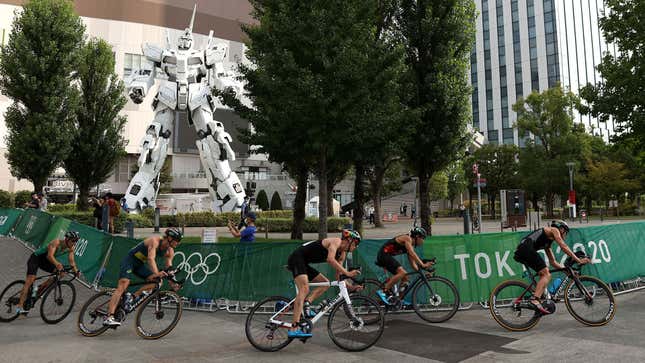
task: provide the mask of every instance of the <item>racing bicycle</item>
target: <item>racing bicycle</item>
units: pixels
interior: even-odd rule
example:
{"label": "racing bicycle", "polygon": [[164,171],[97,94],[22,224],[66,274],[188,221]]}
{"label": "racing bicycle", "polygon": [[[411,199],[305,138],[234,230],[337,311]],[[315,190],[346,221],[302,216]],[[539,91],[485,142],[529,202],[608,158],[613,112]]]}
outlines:
{"label": "racing bicycle", "polygon": [[[175,281],[175,275],[178,271],[177,269],[169,268],[165,270],[168,275],[154,280],[131,284],[129,286],[137,286],[155,283],[151,291],[143,291],[132,303],[126,302],[126,293],[122,296],[114,315],[115,320],[123,323],[129,313],[137,309],[135,320],[137,334],[144,339],[159,339],[172,331],[180,319],[182,312],[182,298],[174,291],[161,290],[163,280],[166,279],[180,285],[185,281]],[[80,333],[85,336],[91,337],[100,335],[111,327],[103,326],[103,320],[108,316],[108,304],[114,291],[113,289],[99,292],[93,296],[84,304],[79,313],[78,320],[78,328]]]}
{"label": "racing bicycle", "polygon": [[[339,288],[339,293],[326,304],[310,319],[302,315],[299,325],[302,331],[311,332],[315,324],[329,311],[329,315],[327,323],[328,333],[332,341],[339,347],[348,351],[362,351],[374,345],[384,332],[384,314],[375,301],[369,297],[349,294],[347,284],[345,280],[350,279],[359,285],[362,281],[341,275],[338,281],[309,283],[309,286],[331,286]],[[270,352],[277,351],[287,346],[294,338],[288,338],[288,331],[292,326],[292,317],[295,300],[280,296],[271,296],[255,304],[250,311],[246,321],[245,330],[248,341],[258,350]],[[309,338],[299,338],[304,344]]]}
{"label": "racing bicycle", "polygon": [[[57,272],[37,277],[32,286],[37,286],[36,281],[48,278],[49,280],[41,284],[37,289],[36,296],[33,296],[32,291],[28,292],[23,309],[28,310],[35,306],[38,300],[42,298],[40,309],[41,318],[48,324],[55,324],[63,320],[71,311],[74,305],[76,296],[75,286],[71,282],[77,277],[74,273],[72,279],[66,280],[61,280],[62,274]],[[0,295],[0,322],[10,322],[16,319],[19,315],[16,310],[25,282],[24,280],[18,280],[11,283],[4,289]],[[61,271],[65,272],[72,272],[74,268],[68,266]]]}
{"label": "racing bicycle", "polygon": [[[362,294],[374,299],[382,305],[386,313],[404,310],[413,309],[419,317],[426,321],[433,323],[445,322],[454,316],[460,306],[460,297],[456,286],[446,278],[434,275],[434,267],[425,268],[421,267],[418,271],[413,271],[407,274],[408,277],[416,276],[417,277],[404,288],[401,288],[400,283],[393,285],[392,290],[393,294],[386,303],[377,295],[377,291],[383,289],[387,280],[383,282],[377,279],[365,279]],[[436,259],[422,259],[424,263],[430,262],[435,263]]]}
{"label": "racing bicycle", "polygon": [[[541,304],[552,313],[555,312],[555,303],[563,299],[569,313],[578,321],[589,326],[603,326],[613,319],[616,309],[614,296],[610,288],[602,281],[594,276],[580,275],[581,265],[577,265],[572,258],[568,256],[563,268],[550,270],[551,273],[563,271],[566,276],[553,295],[546,289],[546,297]],[[543,315],[529,301],[533,294],[536,284],[536,276],[527,265],[526,270],[532,283],[528,284],[524,281],[516,280],[504,281],[494,288],[489,299],[489,309],[494,319],[503,327],[511,331],[526,331],[535,326]],[[587,257],[580,254],[580,258]]]}

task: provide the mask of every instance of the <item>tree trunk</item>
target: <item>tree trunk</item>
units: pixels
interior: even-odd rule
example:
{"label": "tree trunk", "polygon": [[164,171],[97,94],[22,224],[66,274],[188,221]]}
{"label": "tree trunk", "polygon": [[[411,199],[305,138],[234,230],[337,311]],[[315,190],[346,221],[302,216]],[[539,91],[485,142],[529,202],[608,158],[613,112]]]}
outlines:
{"label": "tree trunk", "polygon": [[34,186],[34,192],[38,193],[43,191],[43,189],[46,184],[47,177],[40,177],[36,178],[32,178],[31,181]]}
{"label": "tree trunk", "polygon": [[84,186],[78,185],[79,191],[79,198],[77,201],[77,210],[82,211],[86,211],[89,209],[88,200],[89,192],[89,188],[88,186]]}
{"label": "tree trunk", "polygon": [[303,166],[297,170],[296,180],[297,184],[296,196],[294,201],[293,214],[293,221],[291,233],[291,240],[303,240],[303,223],[306,215],[305,211],[306,203],[307,184],[308,178],[308,172],[307,168]]}
{"label": "tree trunk", "polygon": [[421,227],[427,231],[428,235],[432,235],[431,230],[430,218],[429,197],[428,195],[429,191],[429,185],[430,177],[424,173],[419,173],[419,199],[420,205],[419,207],[420,211],[419,215],[421,220]]}
{"label": "tree trunk", "polygon": [[321,148],[319,163],[320,163],[319,168],[319,213],[319,239],[323,239],[327,237],[327,217],[326,219],[327,211],[327,166],[327,160],[326,147]]}
{"label": "tree trunk", "polygon": [[325,214],[329,217],[333,217],[334,216],[334,212],[333,205],[334,205],[333,200],[333,189],[334,187],[333,182],[332,184],[328,178],[327,183],[327,214]]}
{"label": "tree trunk", "polygon": [[382,214],[381,199],[385,175],[387,167],[381,166],[376,166],[374,169],[374,179],[370,180],[370,187],[373,200],[374,211],[375,217],[375,228],[383,228],[384,226],[381,218]]}
{"label": "tree trunk", "polygon": [[553,194],[551,193],[547,193],[546,198],[546,210],[547,214],[549,217],[553,217],[554,216],[553,209],[553,202],[554,204],[553,198]]}
{"label": "tree trunk", "polygon": [[490,205],[491,215],[492,219],[494,220],[496,216],[495,203],[496,195],[495,193],[491,193],[489,196],[489,201]]}
{"label": "tree trunk", "polygon": [[365,172],[363,166],[356,162],[355,167],[355,181],[354,186],[353,229],[357,231],[362,235],[363,233],[364,202],[364,174]]}

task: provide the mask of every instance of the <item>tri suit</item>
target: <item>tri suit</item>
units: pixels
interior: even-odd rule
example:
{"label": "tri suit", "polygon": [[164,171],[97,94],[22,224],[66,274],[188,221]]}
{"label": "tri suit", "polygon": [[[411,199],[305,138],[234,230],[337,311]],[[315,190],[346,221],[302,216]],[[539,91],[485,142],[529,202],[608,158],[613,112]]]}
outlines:
{"label": "tri suit", "polygon": [[[148,257],[148,247],[144,245],[144,242],[140,242],[128,252],[127,256],[121,261],[119,278],[127,278],[131,280],[136,276],[146,279],[153,273],[146,265]],[[156,251],[156,256],[165,256],[167,249],[162,250],[159,246]]]}
{"label": "tri suit", "polygon": [[544,260],[537,251],[543,249],[543,250],[550,249],[553,240],[549,239],[544,232],[543,228],[534,231],[524,237],[519,244],[514,254],[515,261],[526,265],[537,272],[546,267],[546,264]]}
{"label": "tri suit", "polygon": [[406,246],[399,243],[396,240],[397,237],[394,237],[386,242],[380,249],[377,254],[376,265],[384,268],[392,274],[396,274],[398,269],[401,265],[393,256],[404,254],[407,254]]}
{"label": "tri suit", "polygon": [[[290,255],[287,262],[287,269],[291,271],[294,278],[299,275],[306,274],[310,281],[321,273],[309,265],[311,263],[321,263],[327,261],[328,251],[322,244],[322,240],[316,240],[314,241],[310,241],[303,244]],[[341,252],[337,251],[335,258],[337,259],[341,256]]]}

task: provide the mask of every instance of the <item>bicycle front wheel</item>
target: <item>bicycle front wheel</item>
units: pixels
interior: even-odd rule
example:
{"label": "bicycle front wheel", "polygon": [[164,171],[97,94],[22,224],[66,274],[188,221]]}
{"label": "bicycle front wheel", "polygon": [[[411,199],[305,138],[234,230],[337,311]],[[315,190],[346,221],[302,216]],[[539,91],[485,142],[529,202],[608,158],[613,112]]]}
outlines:
{"label": "bicycle front wheel", "polygon": [[288,335],[288,329],[276,323],[270,321],[271,318],[276,321],[290,323],[293,318],[293,305],[290,305],[290,299],[279,296],[272,296],[260,301],[253,306],[247,317],[245,327],[245,331],[247,339],[256,349],[267,352],[275,352],[287,346],[292,340]]}
{"label": "bicycle front wheel", "polygon": [[458,292],[455,286],[450,280],[437,276],[427,278],[427,282],[422,280],[417,284],[412,293],[412,303],[415,311],[419,317],[426,321],[433,323],[439,323],[447,321],[454,316],[459,307],[460,300]]}
{"label": "bicycle front wheel", "polygon": [[76,296],[75,288],[71,282],[67,281],[59,281],[58,283],[46,291],[40,307],[40,313],[43,320],[44,321],[49,324],[55,324],[65,319],[72,309],[74,305]]}
{"label": "bicycle front wheel", "polygon": [[8,285],[2,292],[0,295],[0,322],[10,322],[14,320],[18,317],[18,313],[16,311],[16,306],[18,305],[21,292],[22,292],[25,282],[24,280],[17,280]]}
{"label": "bicycle front wheel", "polygon": [[108,327],[103,325],[103,320],[108,316],[108,304],[112,295],[109,291],[102,291],[89,298],[80,311],[77,320],[78,331],[83,335],[89,337],[97,336],[106,331]]}
{"label": "bicycle front wheel", "polygon": [[489,308],[492,316],[501,326],[510,331],[525,331],[530,329],[537,324],[541,316],[537,311],[530,308],[530,301],[533,291],[525,282],[517,280],[505,281],[496,286],[491,293],[489,301]]}
{"label": "bicycle front wheel", "polygon": [[351,298],[351,306],[344,301],[338,303],[332,308],[328,320],[328,332],[331,339],[337,346],[348,351],[361,351],[370,347],[376,343],[383,333],[385,320],[383,311],[373,299],[364,296],[354,295]]}
{"label": "bicycle front wheel", "polygon": [[601,326],[606,324],[613,319],[615,312],[615,300],[612,291],[605,283],[596,277],[588,276],[579,276],[580,286],[572,279],[565,289],[564,301],[569,312],[575,319],[584,324],[590,326]]}
{"label": "bicycle front wheel", "polygon": [[160,291],[149,296],[142,304],[137,311],[136,320],[136,331],[138,335],[145,339],[158,339],[170,333],[177,324],[180,319],[183,310],[181,297],[173,291]]}

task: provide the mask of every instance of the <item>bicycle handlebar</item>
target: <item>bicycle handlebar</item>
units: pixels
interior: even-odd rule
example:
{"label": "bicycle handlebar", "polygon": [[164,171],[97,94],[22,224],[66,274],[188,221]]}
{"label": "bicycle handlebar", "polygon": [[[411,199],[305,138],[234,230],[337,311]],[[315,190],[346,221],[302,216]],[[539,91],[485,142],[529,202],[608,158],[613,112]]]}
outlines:
{"label": "bicycle handlebar", "polygon": [[[339,281],[344,281],[342,280],[350,279],[355,283],[359,284],[363,284],[365,279],[364,278],[360,278],[350,277],[346,275],[342,274],[339,277]],[[351,267],[353,268],[349,268],[349,270],[350,272],[356,270],[360,271],[363,269],[360,267]]]}

